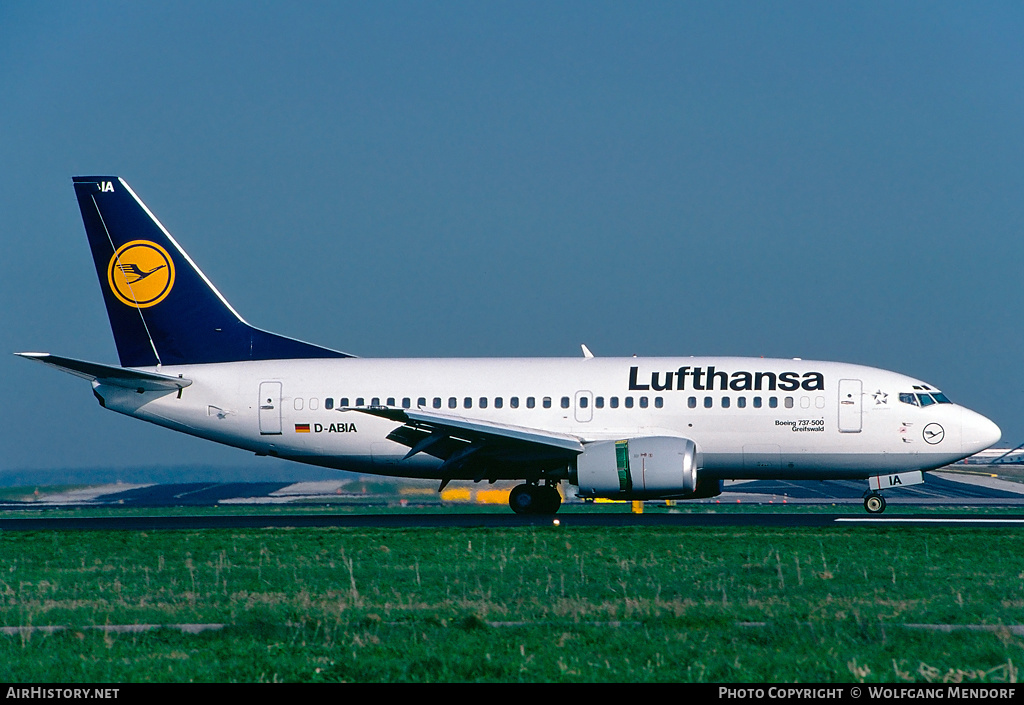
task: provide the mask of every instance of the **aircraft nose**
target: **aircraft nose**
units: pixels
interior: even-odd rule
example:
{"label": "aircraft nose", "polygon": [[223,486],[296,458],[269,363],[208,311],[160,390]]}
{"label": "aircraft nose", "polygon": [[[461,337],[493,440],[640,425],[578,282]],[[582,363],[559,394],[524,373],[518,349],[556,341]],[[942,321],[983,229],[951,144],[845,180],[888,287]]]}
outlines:
{"label": "aircraft nose", "polygon": [[1001,430],[996,424],[986,417],[974,411],[964,409],[962,415],[962,444],[964,452],[972,454],[977,453],[990,447],[1001,439]]}

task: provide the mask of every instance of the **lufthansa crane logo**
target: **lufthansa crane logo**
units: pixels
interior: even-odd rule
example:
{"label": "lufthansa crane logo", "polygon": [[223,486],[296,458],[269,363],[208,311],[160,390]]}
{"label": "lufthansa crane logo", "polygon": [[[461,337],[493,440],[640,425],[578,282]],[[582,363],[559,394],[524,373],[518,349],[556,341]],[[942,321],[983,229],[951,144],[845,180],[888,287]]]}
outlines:
{"label": "lufthansa crane logo", "polygon": [[108,266],[108,282],[112,292],[123,303],[129,306],[143,308],[154,306],[164,300],[174,286],[175,272],[173,262],[166,250],[156,243],[144,240],[135,240],[122,245],[113,255]]}
{"label": "lufthansa crane logo", "polygon": [[926,442],[933,445],[942,441],[944,437],[944,430],[942,426],[936,423],[929,423],[923,430],[923,437]]}

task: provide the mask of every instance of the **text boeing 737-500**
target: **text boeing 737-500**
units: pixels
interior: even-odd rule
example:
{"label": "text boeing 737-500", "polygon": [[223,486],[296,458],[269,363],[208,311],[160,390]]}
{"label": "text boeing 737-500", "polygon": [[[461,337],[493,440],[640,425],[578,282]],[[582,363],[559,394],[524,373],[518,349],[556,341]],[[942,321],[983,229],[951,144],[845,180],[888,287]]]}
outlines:
{"label": "text boeing 737-500", "polygon": [[936,387],[896,372],[837,362],[751,358],[596,358],[587,350],[577,359],[364,359],[254,328],[240,317],[122,178],[101,176],[73,180],[120,359],[120,367],[39,353],[17,353],[87,379],[102,407],[176,430],[253,452],[341,470],[437,480],[442,488],[452,480],[522,480],[509,497],[516,513],[552,514],[561,506],[560,482],[571,484],[580,498],[709,498],[720,493],[722,479],[867,479],[865,506],[870,513],[886,508],[880,490],[922,481],[922,472],[947,465],[991,446],[1001,437],[998,427],[984,416],[951,402]]}

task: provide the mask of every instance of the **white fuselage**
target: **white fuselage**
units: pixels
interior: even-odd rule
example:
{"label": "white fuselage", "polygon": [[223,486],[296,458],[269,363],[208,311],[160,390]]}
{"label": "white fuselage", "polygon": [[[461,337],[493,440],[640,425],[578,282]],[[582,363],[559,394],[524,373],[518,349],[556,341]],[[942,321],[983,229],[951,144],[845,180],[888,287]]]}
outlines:
{"label": "white fuselage", "polygon": [[179,392],[140,392],[99,384],[93,385],[107,408],[186,433],[255,452],[343,470],[412,477],[439,477],[440,460],[422,452],[406,459],[409,448],[386,438],[400,423],[353,411],[350,407],[422,408],[454,416],[578,437],[583,443],[650,436],[681,437],[696,442],[702,475],[715,478],[856,479],[891,472],[935,469],[987,448],[999,439],[999,428],[983,416],[954,403],[933,403],[935,389],[906,375],[858,365],[816,361],[726,357],[688,358],[470,359],[389,359],[279,360],[146,368],[160,374],[191,379],[192,384]]}

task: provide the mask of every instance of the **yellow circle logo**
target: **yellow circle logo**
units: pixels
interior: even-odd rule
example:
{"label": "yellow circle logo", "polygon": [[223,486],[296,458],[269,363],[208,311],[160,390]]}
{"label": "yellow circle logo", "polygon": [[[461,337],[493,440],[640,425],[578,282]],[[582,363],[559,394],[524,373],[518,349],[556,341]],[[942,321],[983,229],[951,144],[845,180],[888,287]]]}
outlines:
{"label": "yellow circle logo", "polygon": [[174,266],[170,256],[162,247],[150,241],[137,240],[125,244],[117,249],[110,261],[108,268],[108,283],[115,296],[126,305],[142,308],[151,307],[161,302],[169,293],[173,287],[175,275]]}

